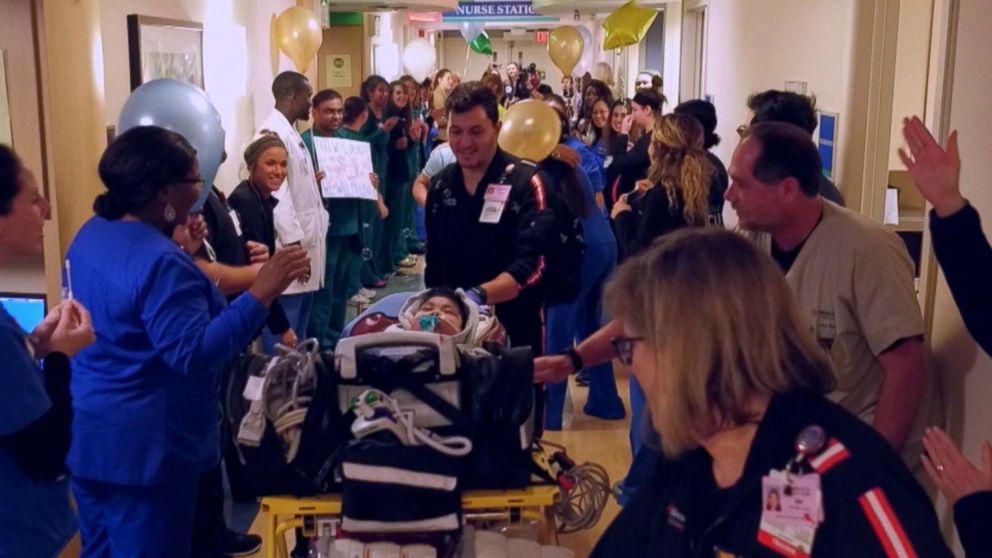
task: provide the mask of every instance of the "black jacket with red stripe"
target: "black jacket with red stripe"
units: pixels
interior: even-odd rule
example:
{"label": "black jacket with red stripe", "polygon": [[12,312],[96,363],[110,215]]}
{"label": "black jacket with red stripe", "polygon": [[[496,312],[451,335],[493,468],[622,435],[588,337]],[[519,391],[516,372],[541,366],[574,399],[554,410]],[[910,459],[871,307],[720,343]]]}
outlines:
{"label": "black jacket with red stripe", "polygon": [[[521,290],[515,299],[496,305],[496,314],[506,329],[514,346],[531,346],[537,355],[543,347],[542,316],[544,294],[540,284],[545,265],[544,254],[554,247],[558,229],[552,208],[561,201],[543,171],[498,149],[473,196],[466,191],[462,171],[457,163],[450,164],[433,178],[425,206],[425,225],[427,236],[425,283],[428,287],[443,286],[468,289],[489,281],[506,271],[515,279]],[[506,184],[511,186],[509,197],[497,223],[480,223],[480,217],[484,206],[487,187],[492,184]],[[541,180],[531,180],[539,172]]]}
{"label": "black jacket with red stripe", "polygon": [[831,441],[802,467],[808,472],[814,469],[820,473],[825,519],[817,531],[811,556],[815,558],[885,557],[890,558],[940,558],[952,556],[941,535],[932,503],[896,453],[878,433],[839,406],[818,395],[799,391],[775,397],[769,406],[752,443],[740,481],[724,491],[713,487],[712,461],[704,449],[697,449],[674,461],[662,461],[649,482],[639,490],[602,537],[591,555],[595,558],[620,557],[735,557],[766,558],[788,556],[758,541],[762,502],[762,477],[773,469],[782,470],[795,454],[794,445],[797,435],[807,426],[818,425],[824,429]]}

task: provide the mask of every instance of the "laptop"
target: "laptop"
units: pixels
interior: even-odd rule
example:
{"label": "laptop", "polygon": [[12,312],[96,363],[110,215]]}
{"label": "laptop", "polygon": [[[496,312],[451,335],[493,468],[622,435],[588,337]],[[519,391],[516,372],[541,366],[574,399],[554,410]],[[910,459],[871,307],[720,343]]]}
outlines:
{"label": "laptop", "polygon": [[0,301],[7,313],[12,316],[25,332],[31,332],[44,318],[47,312],[47,308],[45,295],[32,293],[10,293],[0,292]]}

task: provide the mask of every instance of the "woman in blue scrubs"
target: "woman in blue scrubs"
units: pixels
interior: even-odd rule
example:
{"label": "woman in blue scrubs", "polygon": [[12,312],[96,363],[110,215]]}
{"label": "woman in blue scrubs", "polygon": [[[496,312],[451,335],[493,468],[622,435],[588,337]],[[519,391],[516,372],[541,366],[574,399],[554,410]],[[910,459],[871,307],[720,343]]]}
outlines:
{"label": "woman in blue scrubs", "polygon": [[[73,359],[73,438],[67,461],[78,506],[84,557],[183,557],[189,553],[197,479],[218,461],[217,381],[221,368],[247,346],[266,320],[268,306],[293,281],[304,277],[310,265],[304,250],[295,247],[276,253],[259,272],[251,288],[228,305],[219,290],[172,238],[178,225],[190,224],[190,211],[204,186],[194,150],[182,135],[154,126],[133,128],[116,139],[102,155],[98,171],[107,191],[95,198],[95,216],[84,224],[68,250],[76,298],[91,310],[97,341]],[[195,251],[196,240],[186,249]]]}
{"label": "woman in blue scrubs", "polygon": [[[68,358],[93,341],[93,332],[88,312],[78,302],[70,301],[57,305],[29,336],[0,303],[0,353],[4,361],[0,369],[0,468],[0,557],[56,557],[76,531],[75,517],[69,502],[69,489],[64,462],[69,442],[72,413],[69,389],[70,366]],[[42,229],[50,205],[40,194],[33,174],[24,167],[14,151],[0,144],[0,267],[15,257],[36,257],[42,253]],[[42,361],[43,370],[38,367],[38,358]]]}
{"label": "woman in blue scrubs", "polygon": [[[580,164],[575,168],[550,158],[541,165],[564,190],[567,182],[579,183],[585,200],[585,211],[581,211],[577,203],[571,203],[582,225],[585,250],[581,271],[581,288],[575,302],[548,307],[546,323],[547,349],[549,354],[566,352],[602,327],[602,297],[604,286],[615,268],[617,259],[616,241],[606,216],[594,201],[595,195],[604,189],[599,158],[578,139],[570,135],[565,101],[557,95],[549,95],[546,101],[557,113],[560,119],[564,143],[580,154]],[[606,420],[619,420],[625,416],[625,410],[618,394],[611,362],[589,367],[590,390],[583,412],[588,415]],[[547,403],[544,427],[549,430],[562,430],[562,417],[568,381],[554,383],[546,383]]]}

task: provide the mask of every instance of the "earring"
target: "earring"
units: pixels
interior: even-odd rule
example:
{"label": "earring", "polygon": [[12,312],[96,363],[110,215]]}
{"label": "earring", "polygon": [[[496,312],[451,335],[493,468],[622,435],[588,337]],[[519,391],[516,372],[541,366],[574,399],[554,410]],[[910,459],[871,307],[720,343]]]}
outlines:
{"label": "earring", "polygon": [[167,223],[173,223],[176,219],[177,215],[175,209],[171,204],[167,204],[164,210],[164,218]]}

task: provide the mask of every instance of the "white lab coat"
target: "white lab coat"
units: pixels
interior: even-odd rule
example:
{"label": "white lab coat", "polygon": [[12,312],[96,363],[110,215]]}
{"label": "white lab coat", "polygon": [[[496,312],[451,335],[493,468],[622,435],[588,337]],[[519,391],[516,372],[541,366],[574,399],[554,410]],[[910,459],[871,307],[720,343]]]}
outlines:
{"label": "white lab coat", "polygon": [[315,291],[322,287],[325,279],[325,244],[329,221],[329,216],[323,205],[311,157],[300,135],[281,112],[274,108],[258,128],[275,132],[286,146],[288,154],[288,170],[287,179],[275,194],[278,201],[274,211],[277,248],[299,242],[307,251],[310,259],[311,277],[306,283],[293,282],[284,294],[299,294]]}

